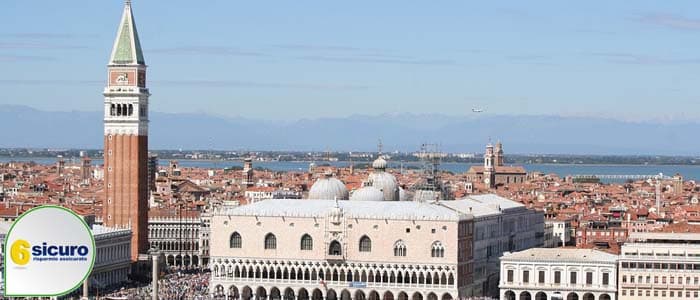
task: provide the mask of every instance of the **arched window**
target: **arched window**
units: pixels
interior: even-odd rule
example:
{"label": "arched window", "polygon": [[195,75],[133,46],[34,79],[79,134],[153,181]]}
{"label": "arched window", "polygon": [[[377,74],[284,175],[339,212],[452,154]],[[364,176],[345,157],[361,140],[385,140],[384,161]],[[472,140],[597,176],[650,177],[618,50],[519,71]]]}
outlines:
{"label": "arched window", "polygon": [[264,249],[276,249],[276,238],[274,234],[270,233],[268,233],[265,237],[264,245]]}
{"label": "arched window", "polygon": [[237,232],[235,232],[231,234],[230,239],[230,248],[242,248],[242,240],[241,235]]}
{"label": "arched window", "polygon": [[364,235],[366,236],[362,236],[359,243],[359,251],[362,252],[371,252],[371,240],[368,236]]}
{"label": "arched window", "polygon": [[434,241],[431,248],[431,257],[444,257],[444,247],[440,241]]}
{"label": "arched window", "polygon": [[133,106],[134,105],[130,104],[128,106],[128,116],[132,116],[133,114]]}
{"label": "arched window", "polygon": [[115,116],[116,114],[116,109],[115,104],[111,104],[110,109],[110,114],[111,116]]}
{"label": "arched window", "polygon": [[119,103],[117,106],[117,116],[121,116],[122,114],[122,107]]}
{"label": "arched window", "polygon": [[310,235],[306,234],[304,234],[301,239],[301,250],[312,250],[313,248],[313,241]]}
{"label": "arched window", "polygon": [[406,252],[407,252],[406,246],[403,240],[399,240],[395,242],[394,247],[394,255],[397,256],[406,256]]}
{"label": "arched window", "polygon": [[339,256],[342,255],[342,250],[341,245],[337,240],[336,242],[335,240],[331,242],[329,246],[329,250],[328,254],[331,255]]}

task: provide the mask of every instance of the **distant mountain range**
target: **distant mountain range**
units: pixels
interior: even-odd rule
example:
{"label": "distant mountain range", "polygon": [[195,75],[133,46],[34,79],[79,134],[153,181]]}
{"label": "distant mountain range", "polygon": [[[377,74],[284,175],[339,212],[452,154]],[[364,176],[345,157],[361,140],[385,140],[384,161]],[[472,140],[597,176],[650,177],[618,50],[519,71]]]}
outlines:
{"label": "distant mountain range", "polygon": [[[630,122],[590,117],[528,116],[502,116],[486,115],[475,117],[460,117],[432,114],[388,114],[376,116],[353,116],[342,118],[303,119],[295,121],[266,121],[233,117],[229,118],[195,113],[167,113],[151,112],[150,149],[286,150],[319,151],[375,151],[378,139],[382,138],[386,150],[415,151],[425,142],[440,144],[443,152],[481,152],[489,139],[503,141],[505,153],[622,154],[696,155],[700,152],[700,140],[697,135],[700,123],[682,122]],[[0,105],[0,147],[71,148],[101,148],[103,140],[102,112],[66,112],[44,111],[24,106]]]}

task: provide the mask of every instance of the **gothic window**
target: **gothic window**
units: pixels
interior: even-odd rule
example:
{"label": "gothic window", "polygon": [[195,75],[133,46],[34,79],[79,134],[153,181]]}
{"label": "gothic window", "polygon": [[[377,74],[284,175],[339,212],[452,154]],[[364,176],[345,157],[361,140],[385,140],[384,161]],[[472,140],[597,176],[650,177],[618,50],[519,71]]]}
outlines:
{"label": "gothic window", "polygon": [[235,232],[231,234],[230,239],[230,248],[242,248],[242,240],[241,235],[237,232]]}
{"label": "gothic window", "polygon": [[431,257],[444,257],[444,247],[440,241],[435,241],[432,245],[431,253]]}
{"label": "gothic window", "polygon": [[335,240],[331,242],[329,246],[329,250],[328,254],[331,255],[335,255],[337,256],[342,255],[342,250],[341,245],[337,240],[336,242]]}
{"label": "gothic window", "polygon": [[371,239],[365,235],[360,239],[359,246],[359,251],[362,252],[371,252]]}
{"label": "gothic window", "polygon": [[301,250],[312,250],[313,248],[313,241],[310,235],[306,234],[304,234],[301,239]]}
{"label": "gothic window", "polygon": [[406,255],[406,251],[407,251],[405,243],[403,240],[399,240],[395,242],[394,247],[394,256],[400,256],[405,257]]}
{"label": "gothic window", "polygon": [[270,233],[269,233],[265,236],[264,245],[264,249],[276,249],[276,237],[274,234]]}

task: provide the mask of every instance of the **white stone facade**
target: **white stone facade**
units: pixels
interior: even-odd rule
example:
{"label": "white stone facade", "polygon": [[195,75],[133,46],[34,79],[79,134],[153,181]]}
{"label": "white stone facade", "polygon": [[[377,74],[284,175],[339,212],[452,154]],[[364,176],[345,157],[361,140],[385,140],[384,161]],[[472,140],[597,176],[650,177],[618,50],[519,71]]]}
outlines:
{"label": "white stone facade", "polygon": [[700,299],[700,234],[686,233],[636,233],[629,236],[633,242],[623,244],[619,261],[619,273],[620,299]]}
{"label": "white stone facade", "polygon": [[93,231],[96,247],[96,255],[94,267],[88,282],[91,289],[96,288],[103,288],[116,285],[127,280],[131,269],[131,253],[130,248],[131,244],[131,230],[129,229],[104,227],[99,225],[93,225]]}
{"label": "white stone facade", "polygon": [[192,217],[167,216],[163,217],[150,217],[148,221],[148,239],[151,248],[157,248],[165,257],[165,261],[168,266],[189,267],[198,267],[201,263],[200,243],[201,237],[200,233],[202,222],[199,217]]}
{"label": "white stone facade", "polygon": [[617,289],[617,255],[590,249],[540,248],[535,248],[515,253],[507,253],[501,258],[500,299],[513,300],[528,300],[532,299],[541,300],[554,299],[581,300],[615,300]]}
{"label": "white stone facade", "polygon": [[436,203],[398,202],[389,201],[373,202],[273,199],[214,213],[211,223],[211,292],[222,299],[228,296],[244,299],[269,297],[273,299],[357,299],[454,299],[465,295],[467,285],[472,281],[471,270],[473,222],[471,216]]}
{"label": "white stone facade", "polygon": [[552,228],[553,237],[554,243],[554,247],[558,247],[565,246],[571,239],[571,222],[568,220],[547,220],[546,223],[551,224]]}
{"label": "white stone facade", "polygon": [[446,201],[441,203],[458,210],[467,211],[474,216],[475,231],[474,236],[474,279],[468,288],[467,296],[488,296],[497,297],[498,293],[499,273],[499,257],[506,251],[519,251],[531,248],[543,246],[544,228],[544,213],[526,209],[522,204],[494,195],[473,195],[458,201]]}

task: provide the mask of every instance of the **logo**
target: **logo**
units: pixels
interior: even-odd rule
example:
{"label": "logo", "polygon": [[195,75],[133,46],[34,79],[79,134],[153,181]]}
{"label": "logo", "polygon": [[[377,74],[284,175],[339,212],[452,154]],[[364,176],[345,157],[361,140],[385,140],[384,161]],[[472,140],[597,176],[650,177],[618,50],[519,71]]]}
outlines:
{"label": "logo", "polygon": [[84,245],[77,246],[75,245],[67,245],[63,246],[49,245],[44,241],[42,245],[38,245],[31,247],[31,255],[29,251],[30,245],[26,240],[15,240],[10,249],[10,256],[13,262],[18,265],[26,265],[33,256],[33,260],[41,262],[44,261],[87,261],[89,250],[88,246]]}
{"label": "logo", "polygon": [[82,218],[70,210],[62,207],[54,206],[41,206],[30,210],[20,216],[12,225],[5,239],[5,268],[4,272],[5,296],[39,297],[64,295],[71,292],[82,285],[92,270],[95,258],[95,243],[91,230]]}
{"label": "logo", "polygon": [[30,255],[28,249],[31,245],[25,240],[16,240],[12,245],[10,249],[10,256],[13,262],[18,265],[26,265],[30,259]]}

